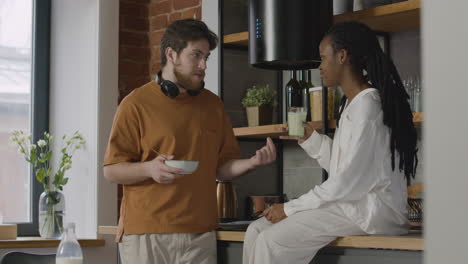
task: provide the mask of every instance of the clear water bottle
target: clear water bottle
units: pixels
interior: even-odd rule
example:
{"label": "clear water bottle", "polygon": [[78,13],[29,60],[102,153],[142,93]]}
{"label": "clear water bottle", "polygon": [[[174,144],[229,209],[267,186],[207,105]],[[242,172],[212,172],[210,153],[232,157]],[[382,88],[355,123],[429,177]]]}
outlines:
{"label": "clear water bottle", "polygon": [[75,223],[68,223],[66,226],[62,236],[62,238],[57,251],[56,260],[56,264],[83,264],[83,256],[81,248],[77,240],[75,233]]}

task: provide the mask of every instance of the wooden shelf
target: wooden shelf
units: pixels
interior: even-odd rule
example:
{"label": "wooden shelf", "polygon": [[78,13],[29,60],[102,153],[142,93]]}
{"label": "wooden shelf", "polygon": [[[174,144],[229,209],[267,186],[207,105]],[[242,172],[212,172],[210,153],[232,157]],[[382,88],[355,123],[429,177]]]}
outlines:
{"label": "wooden shelf", "polygon": [[[280,136],[286,136],[287,134],[286,127],[288,126],[285,124],[274,124],[272,125],[268,125],[252,127],[247,127],[233,128],[235,136],[239,137],[256,138],[264,138],[269,137],[276,138]],[[318,122],[307,122],[310,124],[317,130],[320,131],[322,130],[322,122],[320,121]],[[330,123],[329,128],[336,128],[336,121],[331,119]]]}
{"label": "wooden shelf", "polygon": [[239,32],[241,33],[237,33],[229,34],[224,36],[223,42],[225,45],[241,47],[248,47],[248,44],[249,36],[248,32]]}
{"label": "wooden shelf", "polygon": [[358,21],[366,24],[374,30],[384,32],[394,32],[419,28],[420,24],[420,12],[421,0],[410,0],[403,2],[380,6],[373,8],[358,11],[334,16],[334,23],[349,21]]}
{"label": "wooden shelf", "polygon": [[[394,32],[419,28],[420,26],[420,18],[421,0],[409,0],[403,2],[380,6],[373,8],[338,15],[334,16],[333,21],[335,23],[347,21],[358,21],[366,24],[374,30],[384,32]],[[229,34],[224,36],[223,43],[229,46],[248,47],[249,32],[241,32],[239,33]]]}
{"label": "wooden shelf", "polygon": [[[287,126],[286,124],[274,124],[270,125],[251,127],[245,127],[233,128],[235,136],[239,137],[252,138],[264,138],[269,137],[276,138],[280,136],[284,136],[288,134],[285,130]],[[416,127],[420,128],[423,121],[423,112],[414,112],[413,115],[413,121]],[[321,131],[322,129],[322,122],[321,121],[317,122],[309,122],[316,130]],[[336,129],[336,121],[332,119],[329,123],[329,129]]]}

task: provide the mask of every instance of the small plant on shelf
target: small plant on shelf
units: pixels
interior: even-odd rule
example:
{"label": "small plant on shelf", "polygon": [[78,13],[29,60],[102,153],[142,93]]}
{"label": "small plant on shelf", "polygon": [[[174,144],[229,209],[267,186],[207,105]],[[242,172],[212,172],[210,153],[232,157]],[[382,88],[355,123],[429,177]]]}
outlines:
{"label": "small plant on shelf", "polygon": [[268,84],[262,85],[254,85],[247,89],[245,97],[241,101],[242,105],[246,108],[247,117],[249,126],[256,126],[268,124],[272,124],[273,108],[277,106],[276,97],[276,91],[270,88]]}

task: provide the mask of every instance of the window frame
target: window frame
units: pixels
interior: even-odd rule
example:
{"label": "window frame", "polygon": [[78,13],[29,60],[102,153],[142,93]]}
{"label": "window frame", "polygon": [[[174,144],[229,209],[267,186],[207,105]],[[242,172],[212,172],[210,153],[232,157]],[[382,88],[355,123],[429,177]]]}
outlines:
{"label": "window frame", "polygon": [[[51,0],[33,0],[32,37],[31,89],[31,118],[30,122],[33,142],[37,142],[37,140],[43,137],[43,133],[49,129],[49,97],[50,51],[51,11]],[[34,171],[30,168],[30,188],[31,192],[29,197],[30,201],[31,223],[18,223],[18,236],[35,236],[39,235],[38,226],[38,203],[40,194],[43,192],[43,187],[35,178]]]}

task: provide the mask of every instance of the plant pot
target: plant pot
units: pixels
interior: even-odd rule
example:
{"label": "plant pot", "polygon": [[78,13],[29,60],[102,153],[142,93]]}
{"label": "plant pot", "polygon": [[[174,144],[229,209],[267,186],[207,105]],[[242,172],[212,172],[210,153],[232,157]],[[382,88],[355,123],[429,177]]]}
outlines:
{"label": "plant pot", "polygon": [[39,233],[42,238],[60,238],[63,230],[63,220],[65,213],[65,197],[61,192],[57,191],[50,191],[48,192],[44,192],[40,195],[39,204],[39,224],[38,222]]}
{"label": "plant pot", "polygon": [[273,112],[273,108],[270,106],[258,106],[254,107],[246,107],[246,110],[248,122],[248,126],[250,127],[264,125],[271,124],[272,122]]}

